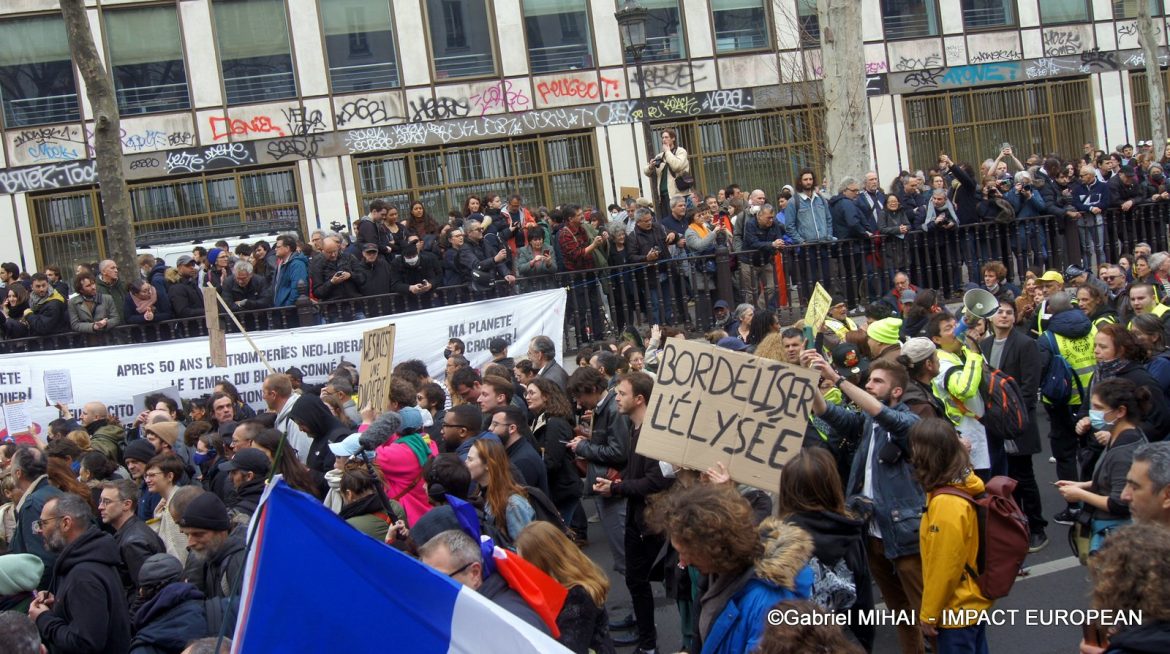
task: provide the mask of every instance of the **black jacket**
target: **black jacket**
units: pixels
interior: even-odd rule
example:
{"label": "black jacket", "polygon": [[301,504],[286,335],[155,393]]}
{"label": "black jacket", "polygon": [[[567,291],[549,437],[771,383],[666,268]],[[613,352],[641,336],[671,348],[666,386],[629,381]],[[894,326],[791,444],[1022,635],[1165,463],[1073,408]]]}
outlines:
{"label": "black jacket", "polygon": [[548,472],[539,452],[528,438],[520,437],[516,442],[506,447],[506,453],[510,462],[520,473],[523,478],[522,485],[537,487],[547,496],[549,495]]}
{"label": "black jacket", "polygon": [[617,409],[617,403],[613,392],[607,392],[594,409],[592,430],[589,440],[578,444],[575,454],[588,462],[586,478],[586,488],[591,490],[594,477],[605,476],[608,468],[622,469],[628,460],[630,445],[630,422],[628,417],[620,414]]}
{"label": "black jacket", "polygon": [[103,654],[109,652],[126,652],[130,647],[130,623],[125,594],[118,571],[121,559],[115,538],[95,528],[91,527],[60,552],[54,565],[49,590],[56,600],[51,609],[39,616],[36,622],[44,643],[52,653]]}
{"label": "black jacket", "polygon": [[516,617],[543,633],[551,636],[551,632],[547,624],[517,592],[511,589],[501,575],[497,573],[486,578],[478,590],[479,593]]}
{"label": "black jacket", "polygon": [[289,413],[289,418],[295,421],[312,440],[306,464],[310,470],[315,470],[323,474],[332,468],[335,458],[328,446],[331,443],[340,441],[350,434],[350,430],[340,423],[320,398],[312,395],[301,395]]}
{"label": "black jacket", "polygon": [[865,217],[857,206],[855,202],[841,195],[837,195],[829,200],[833,236],[839,240],[852,239],[864,239],[868,237]]}
{"label": "black jacket", "polygon": [[[864,521],[827,511],[792,514],[784,518],[788,522],[798,525],[812,536],[814,543],[814,561],[826,571],[834,571],[842,561],[847,574],[836,574],[835,583],[844,584],[851,580],[855,596],[851,606],[833,606],[832,611],[848,610],[853,617],[849,622],[848,628],[867,651],[871,651],[875,633],[874,627],[865,625],[860,618],[861,612],[872,610],[874,606],[874,598],[866,551],[866,542],[867,529]],[[836,590],[827,594],[833,602],[847,603],[845,588],[831,588],[826,585],[825,589],[814,587],[814,592]],[[826,578],[818,574],[818,582]]]}
{"label": "black jacket", "polygon": [[358,263],[363,272],[364,280],[358,289],[363,296],[370,296],[387,295],[391,293],[391,265],[385,257],[379,256],[371,263],[364,258]]}
{"label": "black jacket", "polygon": [[204,306],[202,292],[196,284],[194,279],[184,278],[168,287],[168,293],[175,318],[187,318],[204,316]]}
{"label": "black jacket", "polygon": [[572,440],[573,434],[569,424],[564,418],[539,416],[534,419],[533,438],[542,452],[547,473],[548,493],[550,499],[559,507],[581,497],[582,485],[574,461],[574,456],[564,443]]}
{"label": "black jacket", "polygon": [[1164,621],[1151,621],[1139,626],[1123,627],[1120,631],[1109,638],[1110,643],[1106,650],[1107,654],[1159,654],[1170,651],[1170,622]]}
{"label": "black jacket", "polygon": [[253,274],[247,285],[241,287],[234,276],[227,279],[223,286],[222,293],[226,302],[235,310],[264,309],[272,306],[272,295],[262,275]]}
{"label": "black jacket", "polygon": [[907,211],[913,229],[917,230],[921,229],[926,218],[929,201],[929,195],[925,193],[919,192],[912,195],[908,194],[899,194],[898,197],[902,208]]}
{"label": "black jacket", "polygon": [[[367,243],[372,243],[379,247],[380,259],[390,255],[392,236],[384,222],[370,220],[367,216],[363,216],[354,224],[357,236],[355,242],[359,248]],[[400,233],[404,230],[400,226]]]}
{"label": "black jacket", "polygon": [[[409,266],[402,256],[397,256],[390,262],[390,274],[391,292],[404,295],[410,295],[409,287],[426,281],[431,282],[433,289],[443,285],[442,264],[438,258],[430,252],[424,250],[419,255],[419,260],[416,266]],[[429,291],[417,297],[429,297],[433,291]]]}
{"label": "black jacket", "polygon": [[644,513],[648,497],[671,487],[676,479],[664,477],[658,460],[647,457],[636,452],[640,429],[639,427],[632,430],[627,464],[620,481],[613,484],[613,495],[627,498],[626,529],[635,529],[638,535],[647,533]]}
{"label": "black jacket", "polygon": [[661,224],[654,224],[650,230],[643,230],[637,227],[629,234],[626,244],[626,256],[629,263],[647,263],[647,257],[653,248],[658,247],[658,257],[655,261],[664,261],[671,258],[666,238],[667,232]]}
{"label": "black jacket", "polygon": [[37,305],[32,312],[25,317],[29,330],[30,335],[37,336],[51,335],[69,331],[70,326],[66,299],[52,290],[50,297]]}
{"label": "black jacket", "polygon": [[[1037,342],[1020,329],[1013,329],[1005,341],[999,369],[1016,380],[1029,413],[1029,420],[1023,431],[1015,440],[1018,455],[1031,455],[1041,452],[1041,441],[1036,419],[1036,404],[1042,371],[1040,351]],[[990,356],[995,338],[993,334],[984,339],[979,345],[985,361],[990,362]]]}
{"label": "black jacket", "polygon": [[[314,256],[309,265],[309,274],[314,297],[320,300],[332,300],[355,299],[361,297],[360,288],[363,284],[365,272],[353,256],[343,251],[338,253],[337,258],[331,261],[322,254],[318,256]],[[351,279],[336,285],[331,281],[334,274],[342,271],[351,273]]]}
{"label": "black jacket", "polygon": [[237,586],[240,582],[241,575],[246,562],[246,549],[243,534],[233,532],[219,549],[203,561],[199,576],[191,580],[207,598],[228,597],[234,591],[238,594]]}
{"label": "black jacket", "polygon": [[1130,175],[1130,184],[1124,184],[1119,174],[1111,177],[1107,183],[1110,201],[1110,208],[1120,208],[1123,203],[1129,200],[1134,200],[1134,207],[1148,202],[1147,186],[1135,177]]}
{"label": "black jacket", "polygon": [[444,273],[442,286],[456,286],[470,283],[472,270],[476,269],[480,263],[476,250],[468,245],[465,238],[465,244],[457,249],[453,247],[447,250],[444,256],[444,263],[443,267]]}
{"label": "black jacket", "polygon": [[175,582],[166,586],[137,610],[134,617],[135,634],[131,643],[130,654],[180,654],[191,641],[207,636],[210,632],[207,622],[203,594],[194,585],[184,582]]}
{"label": "black jacket", "polygon": [[138,586],[138,572],[145,560],[154,554],[165,553],[166,549],[164,543],[155,531],[134,514],[115,534],[115,538],[121,557],[121,564],[119,569],[124,588],[129,592]]}
{"label": "black jacket", "polygon": [[259,477],[236,488],[232,503],[227,507],[247,516],[252,516],[258,507],[260,500],[265,488],[265,481],[263,477]]}

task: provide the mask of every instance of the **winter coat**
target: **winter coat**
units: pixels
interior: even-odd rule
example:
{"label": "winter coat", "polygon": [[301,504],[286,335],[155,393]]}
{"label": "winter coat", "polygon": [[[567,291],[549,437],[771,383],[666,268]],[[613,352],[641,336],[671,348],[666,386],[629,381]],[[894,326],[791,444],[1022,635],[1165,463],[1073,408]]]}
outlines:
{"label": "winter coat", "polygon": [[[1098,180],[1087,186],[1079,182],[1073,185],[1072,205],[1079,211],[1088,212],[1095,207],[1099,208],[1103,211],[1111,207],[1111,202],[1108,183]],[[1094,218],[1092,223],[1085,223],[1081,226],[1088,226],[1096,223]]]}
{"label": "winter coat", "polygon": [[570,588],[556,621],[561,635],[557,641],[576,654],[587,654],[591,651],[597,654],[615,654],[615,648],[610,634],[608,613],[604,605],[598,606],[585,588],[578,585]]}
{"label": "winter coat", "polygon": [[61,333],[70,330],[70,320],[65,298],[51,288],[49,295],[43,299],[35,300],[33,295],[29,296],[31,312],[25,314],[24,319],[28,326],[30,336],[43,336]]}
{"label": "winter coat", "polygon": [[[365,274],[358,262],[353,256],[345,252],[338,252],[336,259],[330,260],[322,254],[313,258],[309,265],[309,274],[312,284],[313,296],[322,301],[356,299],[361,297],[359,289],[365,281]],[[349,272],[352,276],[347,280],[339,284],[335,284],[331,281],[333,276],[336,272]]]}
{"label": "winter coat", "polygon": [[658,247],[658,256],[655,262],[661,262],[671,259],[671,252],[666,240],[667,232],[663,225],[653,224],[650,230],[645,230],[636,227],[634,231],[628,236],[626,244],[627,258],[630,263],[651,263],[647,258],[653,248]]}
{"label": "winter coat", "polygon": [[[395,256],[390,263],[390,272],[391,292],[403,295],[412,296],[408,287],[428,280],[432,285],[432,289],[437,288],[443,284],[443,277],[442,264],[437,256],[428,251],[424,251],[419,254],[419,260],[416,266],[409,266],[402,256]],[[427,298],[432,295],[433,290],[414,297]]]}
{"label": "winter coat", "polygon": [[186,318],[200,317],[204,315],[204,309],[203,296],[194,279],[182,278],[178,281],[168,286],[168,294],[172,307],[174,317],[179,319]]}
{"label": "winter coat", "polygon": [[845,490],[847,496],[859,495],[863,489],[867,455],[872,457],[873,514],[872,520],[882,536],[886,555],[890,560],[918,553],[918,525],[924,497],[910,462],[909,430],[920,418],[902,403],[892,408],[884,407],[876,417],[848,410],[831,403],[821,418],[842,436],[859,440]]}
{"label": "winter coat", "polygon": [[[408,526],[413,526],[417,520],[431,509],[425,484],[422,480],[423,470],[418,457],[411,448],[394,437],[390,442],[377,448],[375,455],[375,465],[382,471],[385,481],[385,491],[390,498],[395,499],[401,503],[406,513]],[[438,449],[436,443],[426,438],[428,449],[428,462],[438,456]]]}
{"label": "winter coat", "polygon": [[221,547],[204,560],[197,576],[189,580],[208,598],[227,597],[240,594],[237,585],[246,562],[245,540],[241,533],[231,533]]}
{"label": "winter coat", "polygon": [[547,473],[549,496],[553,503],[560,507],[581,497],[582,485],[574,461],[574,453],[563,444],[573,439],[572,428],[564,418],[552,417],[542,414],[534,419],[532,430],[533,439],[541,450]]}
{"label": "winter coat", "polygon": [[139,608],[133,618],[135,634],[130,644],[130,654],[180,654],[190,642],[206,636],[209,632],[204,602],[205,597],[194,585],[184,582],[174,582],[162,588],[158,593]]}
{"label": "winter coat", "polygon": [[1060,186],[1040,168],[1034,178],[1033,183],[1040,196],[1044,205],[1043,214],[1052,216],[1063,217],[1068,210],[1075,210],[1070,198],[1065,197]]}
{"label": "winter coat", "polygon": [[111,296],[99,293],[93,298],[93,304],[92,311],[86,304],[87,298],[79,294],[69,299],[67,305],[70,327],[74,332],[85,333],[95,333],[93,323],[104,319],[108,321],[102,332],[108,331],[121,323],[120,313],[114,306],[114,301]]}
{"label": "winter coat", "polygon": [[549,261],[542,260],[538,263],[533,263],[536,254],[531,245],[524,246],[517,251],[517,269],[520,277],[535,277],[544,275],[555,274],[558,270],[556,257],[551,247],[546,243],[541,252],[550,256]]}
{"label": "winter coat", "polygon": [[530,486],[538,488],[547,496],[549,495],[548,472],[543,459],[529,438],[519,437],[515,442],[505,448],[509,462],[520,474],[522,478],[516,481],[522,485]]}
{"label": "winter coat", "polygon": [[356,235],[355,243],[359,248],[370,242],[378,247],[380,258],[384,258],[391,255],[391,245],[392,237],[386,224],[381,221],[373,221],[367,216],[363,216],[354,223]]}
{"label": "winter coat", "polygon": [[864,215],[854,202],[843,195],[838,194],[829,200],[829,205],[832,218],[832,229],[833,235],[837,240],[852,239],[866,239],[869,235],[866,228],[867,222]]}
{"label": "winter coat", "polygon": [[400,520],[405,523],[408,519],[400,502],[387,498],[391,513],[387,514],[380,498],[374,493],[358,499],[351,503],[343,506],[339,514],[341,518],[356,529],[380,542],[384,542],[388,532],[390,524]]}
{"label": "winter coat", "polygon": [[48,590],[56,597],[52,608],[38,617],[36,623],[44,644],[54,653],[91,653],[124,652],[129,649],[131,631],[125,593],[118,572],[121,559],[115,538],[91,526],[60,552],[54,564]]}
{"label": "winter coat", "polygon": [[777,220],[773,220],[772,225],[766,229],[762,228],[755,216],[745,215],[743,219],[745,222],[744,226],[743,249],[752,252],[752,265],[758,266],[767,265],[773,262],[773,258],[778,249],[773,244],[778,239],[783,240],[785,229]]}
{"label": "winter coat", "polygon": [[875,634],[874,626],[862,624],[860,613],[874,609],[874,598],[866,550],[866,526],[864,521],[828,511],[795,513],[785,517],[785,521],[799,526],[812,537],[814,544],[813,556],[809,563],[814,573],[811,598],[814,602],[832,612],[848,612],[852,616],[847,627],[867,652],[871,651]]}
{"label": "winter coat", "polygon": [[913,194],[898,194],[901,207],[907,211],[910,218],[913,229],[922,229],[925,222],[929,203],[929,195],[925,193],[920,192]]}
{"label": "winter coat", "polygon": [[1120,209],[1123,203],[1132,200],[1135,207],[1149,202],[1145,184],[1130,175],[1130,184],[1123,183],[1120,175],[1114,175],[1107,183],[1109,194],[1110,208]]}
{"label": "winter coat", "polygon": [[235,310],[248,310],[268,308],[272,305],[271,293],[262,275],[253,274],[247,285],[241,287],[234,276],[225,281],[222,293],[225,301]]}
{"label": "winter coat", "polygon": [[663,159],[661,164],[655,165],[652,161],[644,167],[644,174],[655,181],[653,188],[655,198],[659,194],[661,176],[666,175],[667,189],[666,195],[671,199],[681,196],[683,192],[678,189],[676,179],[683,174],[690,171],[688,152],[682,147],[676,147],[672,150],[662,152]]}
{"label": "winter coat", "polygon": [[[977,583],[965,570],[978,568],[979,533],[978,518],[975,507],[965,498],[933,491],[930,495],[926,512],[922,517],[920,535],[920,549],[922,561],[923,591],[919,616],[921,621],[943,628],[963,627],[968,625],[943,622],[943,610],[956,612],[967,610],[984,611],[992,607],[992,601],[983,596]],[[953,485],[973,496],[984,493],[984,484],[971,472],[964,481]]]}
{"label": "winter coat", "polygon": [[138,573],[145,560],[155,554],[164,553],[166,548],[164,543],[157,533],[136,515],[132,515],[128,521],[115,533],[115,539],[121,558],[119,569],[124,589],[131,591],[138,586]]}
{"label": "winter coat", "polygon": [[474,251],[467,244],[465,239],[465,244],[457,248],[452,247],[445,252],[443,269],[444,273],[442,286],[456,286],[468,284],[472,281],[472,271],[477,268],[479,261]]}
{"label": "winter coat", "polygon": [[109,295],[114,301],[113,308],[124,321],[125,316],[122,315],[122,309],[125,299],[128,294],[127,284],[120,280],[110,284],[98,277],[97,282],[98,293]]}
{"label": "winter coat", "polygon": [[1170,622],[1164,621],[1150,621],[1141,625],[1129,627],[1122,627],[1117,633],[1110,636],[1106,654],[1160,654],[1170,651]]}
{"label": "winter coat", "polygon": [[959,165],[949,167],[949,176],[952,181],[950,199],[955,208],[960,225],[973,224],[978,222],[977,206],[982,194],[977,184]]}
{"label": "winter coat", "polygon": [[626,531],[633,529],[637,535],[648,533],[644,513],[648,498],[652,495],[670,488],[676,479],[664,477],[659,461],[637,453],[637,444],[641,427],[632,430],[631,435],[628,460],[620,480],[613,483],[611,487],[614,496],[627,498],[626,523]]}
{"label": "winter coat", "polygon": [[60,495],[61,491],[50,484],[47,476],[43,475],[34,480],[18,502],[16,508],[17,525],[8,552],[34,554],[44,562],[44,571],[38,589],[47,588],[58,555],[49,551],[45,548],[42,535],[33,532],[33,523],[39,519],[44,505],[47,501]]}
{"label": "winter coat", "polygon": [[877,233],[881,217],[886,211],[885,204],[887,195],[879,189],[875,193],[871,194],[863,188],[854,202],[864,217],[864,224],[870,233]]}
{"label": "winter coat", "polygon": [[1028,218],[1043,215],[1047,212],[1042,195],[1035,189],[1029,194],[1018,192],[1014,187],[1009,192],[1005,194],[1005,198],[1012,206],[1016,214],[1016,218]]}
{"label": "winter coat", "polygon": [[392,293],[391,266],[389,261],[386,257],[379,256],[374,259],[373,263],[368,262],[364,257],[359,261],[359,266],[363,272],[364,282],[359,288],[360,295],[367,297],[385,295]]}
{"label": "winter coat", "polygon": [[274,292],[273,305],[277,307],[293,306],[299,296],[297,287],[299,281],[304,281],[308,293],[309,277],[308,271],[309,265],[308,259],[302,252],[294,252],[283,262],[278,264],[274,273],[273,294]]}
{"label": "winter coat", "polygon": [[739,654],[755,651],[764,632],[767,614],[778,602],[789,599],[808,599],[811,595],[815,574],[809,563],[815,548],[812,538],[799,527],[769,517],[760,525],[758,533],[764,544],[764,554],[752,567],[738,574],[713,575],[707,590],[700,599],[698,628],[702,654]]}

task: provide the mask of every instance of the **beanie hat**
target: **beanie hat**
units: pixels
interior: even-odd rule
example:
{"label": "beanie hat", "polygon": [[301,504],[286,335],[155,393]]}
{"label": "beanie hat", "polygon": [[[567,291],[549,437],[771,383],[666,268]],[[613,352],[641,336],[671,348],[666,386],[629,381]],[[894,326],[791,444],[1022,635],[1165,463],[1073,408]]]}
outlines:
{"label": "beanie hat", "polygon": [[130,459],[138,460],[145,463],[150,461],[157,453],[153,445],[143,438],[130,441],[126,446],[123,456],[123,461]]}
{"label": "beanie hat", "polygon": [[900,332],[903,322],[900,318],[891,317],[879,320],[872,323],[868,326],[867,333],[868,337],[879,343],[890,345],[898,343]]}
{"label": "beanie hat", "polygon": [[180,523],[181,527],[197,529],[204,529],[214,531],[228,531],[231,527],[227,509],[222,500],[214,493],[201,493],[190,502],[183,513]]}
{"label": "beanie hat", "polygon": [[212,266],[214,266],[218,258],[222,255],[224,251],[218,248],[213,248],[207,252],[207,257],[208,263]]}
{"label": "beanie hat", "polygon": [[44,570],[44,563],[39,557],[33,554],[18,553],[0,556],[0,596],[12,595],[36,590]]}
{"label": "beanie hat", "polygon": [[164,553],[158,553],[147,558],[140,567],[138,575],[138,586],[148,586],[165,584],[179,580],[183,572],[183,564],[174,556]]}
{"label": "beanie hat", "polygon": [[177,439],[179,423],[174,421],[161,421],[163,422],[149,423],[143,427],[144,433],[153,433],[173,448]]}
{"label": "beanie hat", "polygon": [[924,337],[915,337],[907,340],[903,345],[901,349],[901,354],[907,357],[911,364],[917,364],[931,357],[935,352],[937,347],[931,339]]}

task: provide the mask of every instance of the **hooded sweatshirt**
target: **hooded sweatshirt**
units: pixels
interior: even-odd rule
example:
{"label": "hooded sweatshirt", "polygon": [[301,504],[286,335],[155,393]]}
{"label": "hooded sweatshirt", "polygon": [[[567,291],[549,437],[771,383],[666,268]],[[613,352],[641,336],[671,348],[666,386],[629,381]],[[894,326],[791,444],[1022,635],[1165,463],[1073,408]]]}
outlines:
{"label": "hooded sweatshirt", "polygon": [[808,564],[814,550],[813,538],[799,527],[769,517],[760,526],[758,532],[764,546],[764,554],[753,566],[738,574],[719,574],[711,576],[709,587],[700,600],[699,633],[702,644],[701,654],[728,654],[755,651],[763,634],[766,613],[780,601],[793,598],[808,599],[813,591],[814,571]]}
{"label": "hooded sweatshirt", "polygon": [[130,625],[125,595],[118,571],[121,560],[115,538],[91,526],[60,552],[54,565],[49,588],[56,600],[51,609],[39,616],[36,622],[44,643],[51,652],[91,653],[124,652],[130,648]]}
{"label": "hooded sweatshirt", "polygon": [[328,447],[330,443],[338,442],[350,434],[350,430],[340,423],[318,396],[302,394],[289,412],[289,419],[302,426],[304,433],[312,439],[305,463],[310,470],[315,470],[322,474],[333,468],[334,456]]}
{"label": "hooded sweatshirt", "polygon": [[[978,518],[975,507],[964,498],[932,491],[929,495],[927,510],[920,523],[920,547],[923,575],[923,594],[919,618],[921,622],[933,624],[941,628],[953,628],[969,626],[965,623],[941,622],[943,610],[957,611],[964,610],[984,611],[992,606],[992,601],[982,596],[976,580],[966,572],[967,568],[976,569],[979,543]],[[964,480],[950,484],[974,497],[984,491],[984,484],[972,472]]]}
{"label": "hooded sweatshirt", "polygon": [[176,582],[163,587],[158,593],[139,608],[134,617],[135,635],[131,643],[131,654],[162,652],[182,652],[191,641],[205,636],[209,633],[204,606],[204,596],[194,585],[184,582]]}

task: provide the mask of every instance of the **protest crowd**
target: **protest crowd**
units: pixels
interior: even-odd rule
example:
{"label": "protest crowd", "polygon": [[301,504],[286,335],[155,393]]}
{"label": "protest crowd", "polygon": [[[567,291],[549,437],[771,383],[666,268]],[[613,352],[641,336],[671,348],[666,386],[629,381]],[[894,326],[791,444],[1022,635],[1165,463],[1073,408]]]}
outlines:
{"label": "protest crowd", "polygon": [[[233,253],[219,249],[182,256],[174,268],[146,259],[127,287],[110,261],[77,274],[71,298],[58,270],[32,275],[29,286],[5,263],[9,339],[68,329],[88,334],[126,323],[196,317],[203,308],[200,286],[210,284],[239,311],[293,305],[304,293],[321,302],[395,293],[423,298],[440,287],[494,285],[523,290],[525,279],[613,266],[619,274],[570,288],[579,351],[571,375],[558,361],[559,335],[532,338],[524,358],[511,359],[507,338],[491,340],[492,361],[476,370],[459,338],[448,342],[441,372],[407,356],[394,367],[385,401],[359,397],[359,370],[343,362],[317,387],[295,368],[267,375],[262,406],[249,406],[226,379],[209,396],[179,403],[165,395],[148,396],[140,414],[115,416],[100,401],[65,407],[43,434],[10,435],[0,447],[0,541],[0,642],[5,652],[214,652],[235,636],[251,521],[274,475],[330,510],[350,527],[448,576],[574,652],[659,651],[652,583],[662,583],[679,610],[682,649],[690,653],[869,652],[879,629],[895,630],[902,653],[988,652],[987,624],[976,617],[1008,593],[1027,556],[1070,534],[1093,580],[1087,608],[1142,612],[1142,623],[1085,630],[1080,652],[1170,652],[1170,424],[1170,255],[1140,242],[1115,242],[1100,216],[1170,200],[1159,163],[1131,148],[1069,164],[1037,157],[1008,179],[1009,149],[976,171],[941,156],[938,170],[900,177],[886,194],[874,175],[840,180],[839,194],[826,199],[810,171],[774,199],[732,186],[707,198],[679,185],[687,164],[672,135],[648,166],[660,195],[601,213],[568,206],[535,216],[516,198],[474,198],[441,229],[415,204],[400,224],[395,207],[375,201],[348,246],[340,234],[315,234],[308,245],[289,235]],[[670,364],[670,345],[698,325],[716,351],[800,367],[817,379],[802,418],[803,440],[770,488],[740,484],[723,462],[695,471],[639,453],[658,379]],[[485,541],[528,562],[560,592],[511,583],[485,560]],[[821,280],[832,290],[821,314],[782,324],[786,278],[811,304]],[[736,305],[715,297],[717,273],[704,264],[719,243],[736,255]],[[1034,468],[1047,440],[1058,473],[1062,506],[1042,506]],[[591,518],[598,522],[615,569],[607,572],[583,552]],[[915,615],[911,623],[876,627],[860,618],[879,604]],[[1058,239],[1075,239],[1080,265],[1046,267]],[[911,235],[944,254],[944,265],[915,266]],[[979,223],[1009,231],[1006,251],[960,227]],[[612,575],[625,581],[633,612],[607,609]],[[649,315],[650,330],[619,321],[625,306]],[[1059,232],[1034,216],[1064,216]],[[771,611],[807,619],[773,621]]]}

